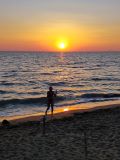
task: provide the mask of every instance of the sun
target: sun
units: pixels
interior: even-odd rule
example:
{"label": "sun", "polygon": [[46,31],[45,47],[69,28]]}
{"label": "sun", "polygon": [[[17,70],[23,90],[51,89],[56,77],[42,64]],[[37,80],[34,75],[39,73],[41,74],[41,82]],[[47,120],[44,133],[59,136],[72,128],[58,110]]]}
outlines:
{"label": "sun", "polygon": [[65,47],[66,47],[64,42],[61,42],[59,45],[60,50],[61,49],[65,49]]}
{"label": "sun", "polygon": [[57,49],[58,50],[60,50],[58,51],[62,50],[66,51],[69,45],[69,43],[67,42],[69,42],[67,38],[60,38],[55,42]]}
{"label": "sun", "polygon": [[66,42],[59,42],[57,46],[58,46],[58,48],[62,50],[66,49],[67,45]]}

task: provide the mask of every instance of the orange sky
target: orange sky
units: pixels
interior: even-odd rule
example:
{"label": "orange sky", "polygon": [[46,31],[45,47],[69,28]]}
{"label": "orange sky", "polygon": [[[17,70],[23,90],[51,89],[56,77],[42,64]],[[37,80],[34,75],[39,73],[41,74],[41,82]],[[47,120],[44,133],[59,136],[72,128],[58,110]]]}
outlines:
{"label": "orange sky", "polygon": [[101,3],[96,2],[91,5],[88,0],[85,3],[81,0],[75,0],[74,3],[70,0],[65,2],[61,0],[58,5],[55,0],[47,1],[45,4],[43,1],[39,2],[35,0],[34,2],[31,0],[28,2],[24,1],[17,3],[13,0],[10,1],[6,0],[8,2],[0,2],[0,50],[21,50],[52,51],[60,51],[59,43],[65,43],[65,51],[81,51],[85,50],[89,51],[96,50],[100,51],[105,50],[120,50],[120,9],[119,11],[120,3],[116,0],[114,2],[114,4],[112,0],[106,1],[101,0]]}

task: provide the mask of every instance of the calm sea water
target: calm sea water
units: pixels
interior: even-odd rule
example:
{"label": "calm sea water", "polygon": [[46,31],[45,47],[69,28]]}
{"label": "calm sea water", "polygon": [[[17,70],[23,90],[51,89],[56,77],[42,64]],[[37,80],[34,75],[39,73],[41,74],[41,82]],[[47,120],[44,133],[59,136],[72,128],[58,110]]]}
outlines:
{"label": "calm sea water", "polygon": [[49,87],[49,86],[53,86],[54,89],[58,91],[58,96],[56,100],[56,107],[60,107],[64,106],[77,104],[89,102],[98,102],[106,101],[114,99],[120,99],[120,53],[14,53],[5,53],[0,52],[0,116],[6,116],[23,115],[41,112],[45,111],[46,105],[46,93]]}

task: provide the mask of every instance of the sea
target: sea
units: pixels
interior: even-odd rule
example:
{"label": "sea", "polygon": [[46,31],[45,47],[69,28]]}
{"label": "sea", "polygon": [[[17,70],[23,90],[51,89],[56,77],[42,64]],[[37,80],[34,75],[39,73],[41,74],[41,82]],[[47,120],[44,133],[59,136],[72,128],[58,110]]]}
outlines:
{"label": "sea", "polygon": [[57,89],[57,96],[55,99],[55,109],[60,108],[67,106],[73,106],[79,104],[102,102],[114,100],[120,100],[120,52],[98,52],[94,53],[90,52],[70,52],[65,53],[61,52],[60,53],[44,52],[0,52],[0,117],[4,117],[21,116],[35,114],[40,113],[44,113],[46,109],[47,105],[47,101],[46,96],[48,90],[51,85],[56,92]]}

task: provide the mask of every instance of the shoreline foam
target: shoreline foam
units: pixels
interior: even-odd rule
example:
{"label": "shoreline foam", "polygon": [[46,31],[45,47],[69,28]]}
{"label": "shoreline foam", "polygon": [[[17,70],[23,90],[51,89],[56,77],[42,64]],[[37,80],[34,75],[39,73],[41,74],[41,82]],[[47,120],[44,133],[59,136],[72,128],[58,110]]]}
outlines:
{"label": "shoreline foam", "polygon": [[[119,105],[120,105],[120,100],[116,100],[114,101],[109,101],[97,103],[88,103],[80,104],[72,106],[62,107],[64,108],[58,108],[54,113],[54,117],[52,118],[61,118],[70,116],[74,114],[74,113],[78,113],[89,112],[100,109],[113,108]],[[19,123],[23,123],[29,121],[40,121],[44,115],[44,113],[39,113],[35,114],[23,116],[6,117],[4,117],[0,118],[1,122],[4,119],[6,119],[10,121],[10,122],[14,124]],[[48,117],[50,117],[50,111],[48,114]]]}

